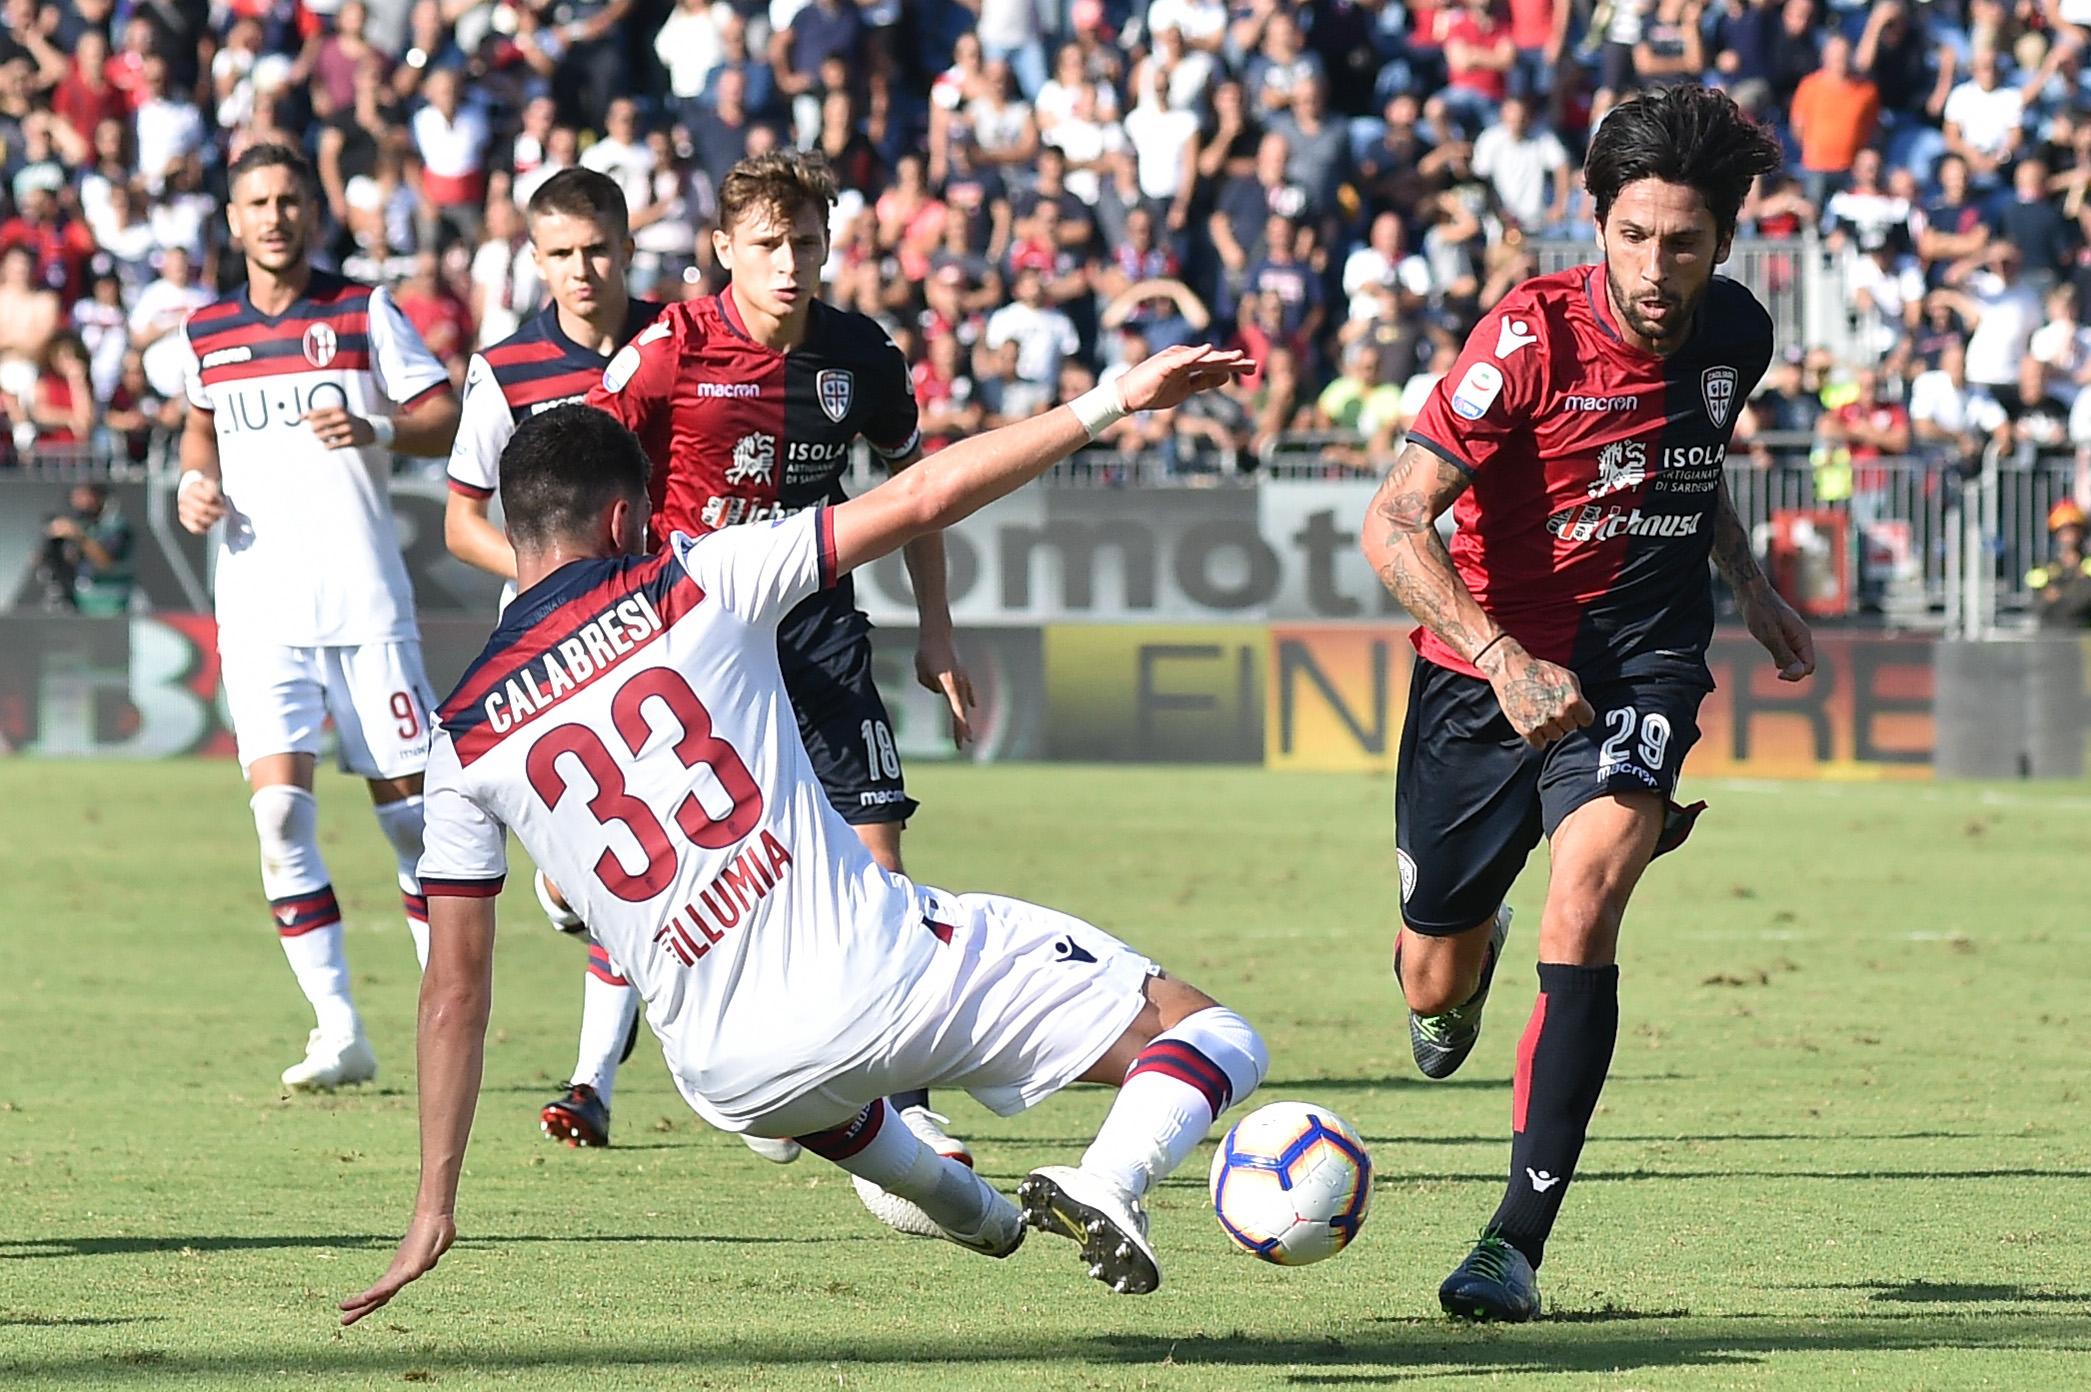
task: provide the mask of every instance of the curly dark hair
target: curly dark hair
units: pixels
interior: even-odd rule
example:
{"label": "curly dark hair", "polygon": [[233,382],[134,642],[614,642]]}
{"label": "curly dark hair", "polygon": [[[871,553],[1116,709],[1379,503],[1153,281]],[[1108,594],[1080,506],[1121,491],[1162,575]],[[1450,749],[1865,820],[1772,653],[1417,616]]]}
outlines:
{"label": "curly dark hair", "polygon": [[1689,186],[1702,195],[1724,241],[1733,235],[1742,204],[1754,180],[1781,167],[1782,150],[1776,137],[1744,113],[1726,93],[1689,83],[1641,92],[1609,110],[1591,143],[1585,165],[1584,184],[1593,197],[1598,221],[1603,223],[1620,191],[1645,178]]}

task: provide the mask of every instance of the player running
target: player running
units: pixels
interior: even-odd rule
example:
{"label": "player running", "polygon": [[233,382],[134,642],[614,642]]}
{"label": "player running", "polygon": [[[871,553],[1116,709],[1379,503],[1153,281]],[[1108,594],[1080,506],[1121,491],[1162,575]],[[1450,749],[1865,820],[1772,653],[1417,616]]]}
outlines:
{"label": "player running", "polygon": [[[440,713],[423,872],[436,939],[421,999],[422,1176],[412,1225],[384,1278],[340,1307],[353,1324],[431,1268],[455,1239],[455,1195],[480,1084],[507,831],[555,878],[642,991],[676,1083],[698,1115],[729,1131],[790,1138],[909,1203],[919,1231],[1000,1258],[1019,1246],[1025,1223],[1075,1239],[1090,1274],[1123,1293],[1150,1292],[1161,1282],[1141,1198],[1197,1145],[1216,1116],[1259,1086],[1268,1064],[1263,1042],[1244,1020],[1088,923],[1015,900],[924,888],[880,866],[827,799],[789,706],[775,629],[800,602],[858,568],[1009,493],[1134,409],[1166,408],[1247,368],[1239,354],[1175,347],[1066,407],[955,446],[858,498],[696,538],[681,534],[643,561],[648,467],[636,440],[601,414],[564,408],[524,423],[503,455],[502,488],[522,592]],[[928,1085],[963,1087],[999,1114],[1014,1114],[1075,1080],[1124,1085],[1081,1165],[1042,1168],[1022,1182],[1023,1214],[964,1164],[939,1155],[895,1118],[886,1095]]]}
{"label": "player running", "polygon": [[[829,252],[828,213],[838,194],[832,174],[818,155],[778,152],[742,160],[722,180],[714,251],[732,279],[720,295],[671,307],[617,356],[588,400],[637,433],[655,466],[650,483],[654,539],[767,520],[839,500],[852,443],[861,436],[891,471],[903,470],[920,458],[918,416],[907,360],[874,320],[819,301],[820,270]],[[848,581],[812,597],[779,626],[784,678],[813,767],[835,808],[885,869],[902,873],[901,830],[918,805],[907,793],[885,706],[873,680],[870,629]],[[957,743],[970,738],[971,683],[953,648],[942,538],[932,531],[911,539],[903,552],[920,616],[916,678],[948,699]],[[893,1098],[905,1123],[945,1154],[971,1162],[963,1143],[945,1134],[925,1094]],[[796,1157],[789,1144],[760,1151],[781,1163]],[[877,1208],[878,1195],[859,1185],[860,1198]]]}
{"label": "player running", "polygon": [[400,889],[417,956],[427,958],[427,911],[415,873],[422,846],[422,796],[432,699],[387,492],[392,450],[426,457],[450,450],[459,408],[444,370],[384,291],[310,268],[306,252],[314,214],[310,168],[290,147],[264,142],[245,151],[229,170],[228,225],[246,260],[247,286],[240,295],[194,312],[185,323],[190,408],[181,443],[180,522],[194,534],[220,527],[213,559],[221,677],[260,842],[263,884],[287,959],[317,1018],[302,1059],[281,1074],[289,1087],[326,1089],[375,1077],[376,1060],[352,1000],[338,905],[319,847],[313,786],[323,722],[333,719],[342,769],[368,779],[378,823],[395,851]]}
{"label": "player running", "polygon": [[[1585,168],[1604,263],[1538,277],[1513,290],[1477,325],[1454,369],[1432,394],[1370,508],[1362,550],[1420,626],[1395,793],[1403,926],[1394,951],[1419,1069],[1445,1078],[1470,1054],[1510,919],[1502,901],[1542,834],[1551,840],[1551,873],[1538,937],[1538,1001],[1517,1052],[1509,1189],[1478,1243],[1439,1291],[1454,1315],[1522,1321],[1538,1314],[1537,1267],[1570,1181],[1609,1065],[1618,1025],[1616,943],[1629,896],[1650,859],[1682,842],[1697,812],[1669,801],[1712,679],[1704,659],[1715,621],[1707,565],[1711,555],[1786,682],[1814,670],[1810,631],[1761,574],[1725,489],[1723,463],[1733,423],[1772,357],[1771,319],[1746,288],[1712,272],[1726,258],[1746,190],[1779,163],[1778,144],[1720,93],[1688,85],[1642,95],[1613,108],[1594,139]],[[1458,528],[1448,553],[1434,524],[1454,504]]]}
{"label": "player running", "polygon": [[[504,532],[489,519],[501,453],[520,420],[581,399],[600,381],[606,360],[660,313],[661,304],[629,297],[625,275],[633,252],[626,201],[616,182],[594,170],[575,168],[556,173],[533,193],[525,211],[533,258],[552,301],[510,336],[473,356],[468,367],[460,426],[448,467],[447,546],[461,560],[506,579],[503,604],[513,595],[515,556]],[[591,939],[586,967],[578,1057],[568,1085],[538,1113],[544,1135],[577,1146],[605,1146],[610,1138],[610,1107],[617,1070],[636,1038],[638,996],[598,942]],[[556,928],[585,935],[585,926],[540,871],[533,879],[539,901]]]}

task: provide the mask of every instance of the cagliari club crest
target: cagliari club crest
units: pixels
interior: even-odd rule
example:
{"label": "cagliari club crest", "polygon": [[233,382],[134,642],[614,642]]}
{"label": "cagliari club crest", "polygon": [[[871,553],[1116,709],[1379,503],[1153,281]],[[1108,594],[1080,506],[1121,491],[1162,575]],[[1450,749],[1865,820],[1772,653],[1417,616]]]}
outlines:
{"label": "cagliari club crest", "polygon": [[816,374],[815,383],[817,401],[832,421],[839,423],[848,415],[853,401],[854,389],[853,373],[846,369],[823,369]]}
{"label": "cagliari club crest", "polygon": [[1739,375],[1735,368],[1727,366],[1714,366],[1706,369],[1702,376],[1703,401],[1708,418],[1716,429],[1726,429],[1734,407]]}
{"label": "cagliari club crest", "polygon": [[338,340],[335,330],[326,323],[318,323],[308,327],[303,336],[302,343],[303,353],[309,364],[316,368],[324,368],[335,358],[338,348]]}

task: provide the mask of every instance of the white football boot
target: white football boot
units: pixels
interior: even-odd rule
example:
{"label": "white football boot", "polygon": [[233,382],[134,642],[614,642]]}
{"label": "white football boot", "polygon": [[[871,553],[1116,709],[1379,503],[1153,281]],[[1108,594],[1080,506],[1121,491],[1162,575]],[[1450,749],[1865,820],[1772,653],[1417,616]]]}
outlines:
{"label": "white football boot", "polygon": [[1152,1293],[1161,1283],[1160,1267],[1148,1238],[1148,1217],[1140,1200],[1107,1177],[1072,1166],[1048,1166],[1032,1172],[1017,1189],[1025,1220],[1033,1227],[1070,1238],[1079,1244],[1090,1275],[1120,1294]]}
{"label": "white football boot", "polygon": [[330,1090],[345,1085],[370,1082],[377,1076],[377,1061],[368,1040],[360,1032],[346,1040],[328,1039],[316,1028],[309,1032],[304,1059],[282,1071],[281,1081],[284,1086],[297,1090]]}
{"label": "white football boot", "polygon": [[743,1133],[739,1138],[756,1155],[775,1164],[786,1165],[793,1163],[800,1157],[803,1148],[794,1140],[765,1138]]}
{"label": "white football boot", "polygon": [[[897,1231],[917,1236],[942,1237],[946,1234],[926,1213],[913,1203],[890,1193],[863,1177],[854,1177],[853,1184],[860,1201],[879,1220]],[[939,1156],[973,1169],[974,1158],[964,1142],[948,1134],[944,1129],[950,1119],[916,1105],[900,1112],[900,1118],[912,1133]]]}

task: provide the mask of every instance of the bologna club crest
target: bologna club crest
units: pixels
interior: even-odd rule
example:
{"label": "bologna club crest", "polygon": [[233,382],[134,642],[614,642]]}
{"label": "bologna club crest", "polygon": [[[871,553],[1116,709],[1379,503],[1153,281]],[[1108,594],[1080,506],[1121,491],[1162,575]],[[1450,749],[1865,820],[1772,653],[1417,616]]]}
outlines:
{"label": "bologna club crest", "polygon": [[1716,366],[1706,369],[1702,376],[1702,395],[1707,416],[1716,429],[1724,429],[1728,426],[1736,395],[1739,375],[1735,368],[1727,366]]}
{"label": "bologna club crest", "polygon": [[304,333],[302,343],[304,356],[310,365],[316,368],[324,368],[334,360],[338,350],[338,338],[333,328],[325,323],[317,323],[309,327]]}
{"label": "bologna club crest", "polygon": [[817,372],[815,380],[816,396],[823,411],[833,422],[840,423],[848,415],[853,401],[853,374],[847,369],[824,369]]}

